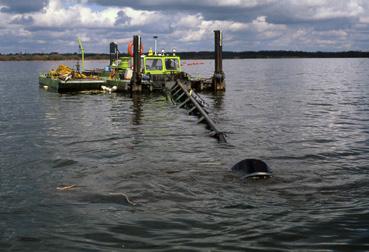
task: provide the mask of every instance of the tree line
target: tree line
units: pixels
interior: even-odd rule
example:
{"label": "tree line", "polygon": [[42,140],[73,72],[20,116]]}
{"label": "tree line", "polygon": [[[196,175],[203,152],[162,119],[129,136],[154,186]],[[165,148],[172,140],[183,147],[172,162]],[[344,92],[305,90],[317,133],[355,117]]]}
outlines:
{"label": "tree line", "polygon": [[[241,52],[223,51],[223,59],[247,59],[270,58],[369,58],[369,52],[357,51],[329,52],[285,51],[245,51]],[[34,61],[41,60],[39,61],[56,60],[80,60],[80,55],[76,53],[61,53],[53,52],[51,53],[18,53],[0,54],[0,61]],[[177,55],[181,56],[182,59],[214,59],[214,52],[208,51],[201,51],[199,52],[178,52]],[[85,60],[109,60],[109,54],[103,53],[89,53],[85,54]],[[121,54],[121,56],[127,56],[127,54]]]}

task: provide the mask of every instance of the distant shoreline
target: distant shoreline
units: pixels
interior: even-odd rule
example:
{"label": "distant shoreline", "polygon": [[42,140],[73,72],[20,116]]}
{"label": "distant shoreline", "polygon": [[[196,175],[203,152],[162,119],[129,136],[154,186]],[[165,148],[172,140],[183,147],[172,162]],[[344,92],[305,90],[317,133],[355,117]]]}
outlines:
{"label": "distant shoreline", "polygon": [[[256,59],[279,58],[369,58],[369,52],[354,51],[334,52],[314,52],[292,51],[255,51],[233,52],[225,51],[223,54],[223,59]],[[76,53],[67,53],[63,54],[55,53],[44,53],[20,54],[14,53],[16,54],[0,54],[0,61],[49,61],[72,60],[79,60],[80,56]],[[183,59],[213,59],[214,52],[204,51],[199,52],[181,52],[177,53]],[[90,53],[85,55],[85,60],[109,60],[109,54]],[[125,53],[120,56],[127,56]]]}

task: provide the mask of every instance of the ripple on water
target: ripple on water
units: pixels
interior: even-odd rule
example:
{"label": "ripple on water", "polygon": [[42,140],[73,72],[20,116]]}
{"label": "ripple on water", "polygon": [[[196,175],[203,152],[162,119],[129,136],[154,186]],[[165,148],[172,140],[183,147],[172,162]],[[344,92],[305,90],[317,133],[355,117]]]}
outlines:
{"label": "ripple on water", "polygon": [[[196,125],[196,119],[169,103],[163,96],[153,95],[132,97],[118,94],[96,94],[61,95],[38,89],[37,74],[63,62],[0,62],[0,137],[1,141],[0,168],[0,251],[108,251],[121,249],[140,251],[176,251],[369,251],[368,187],[369,129],[367,70],[369,61],[353,59],[271,59],[265,60],[228,60],[224,62],[227,90],[223,95],[203,94],[219,127],[228,133],[229,145],[221,145],[207,135],[208,131],[201,125]],[[245,158],[260,158],[266,161],[274,172],[272,179],[259,181],[243,180],[229,171],[233,164]],[[194,73],[212,74],[213,69],[212,60],[185,70]],[[61,185],[77,185],[73,189],[62,191],[55,189]],[[92,67],[103,67],[106,62],[87,62]],[[28,92],[18,92],[26,88]]]}

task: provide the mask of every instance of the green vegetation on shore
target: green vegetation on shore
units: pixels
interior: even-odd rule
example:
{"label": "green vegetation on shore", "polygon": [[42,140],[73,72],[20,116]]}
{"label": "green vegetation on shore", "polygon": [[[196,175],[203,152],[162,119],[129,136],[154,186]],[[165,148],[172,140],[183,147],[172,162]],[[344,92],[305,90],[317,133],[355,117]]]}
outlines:
{"label": "green vegetation on shore", "polygon": [[[0,54],[0,61],[48,61],[69,60],[79,60],[81,56],[75,53],[74,54],[70,53],[63,54],[55,53],[39,53],[25,54],[21,54],[15,53],[17,54]],[[107,54],[85,54],[87,58],[87,59],[96,60],[102,60],[109,59],[109,55]]]}
{"label": "green vegetation on shore", "polygon": [[[227,51],[223,52],[223,59],[244,59],[267,58],[369,58],[369,52],[356,51],[334,52],[314,52],[292,51],[255,51],[233,52]],[[44,61],[51,60],[49,61],[64,60],[77,60],[81,57],[76,53],[69,53],[61,54],[55,52],[51,53],[40,53],[24,54],[20,53],[12,54],[0,54],[0,61]],[[181,52],[177,53],[183,59],[213,59],[214,52],[204,51],[199,52]],[[87,60],[109,60],[109,54],[88,53],[84,55]],[[122,56],[127,56],[126,54],[122,54]]]}

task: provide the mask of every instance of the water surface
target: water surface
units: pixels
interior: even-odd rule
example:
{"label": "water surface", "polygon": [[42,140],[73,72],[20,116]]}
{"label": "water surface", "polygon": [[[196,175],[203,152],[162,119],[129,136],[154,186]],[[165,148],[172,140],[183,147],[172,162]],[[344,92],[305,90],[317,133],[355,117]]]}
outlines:
{"label": "water surface", "polygon": [[[188,116],[185,111],[177,108],[160,95],[138,96],[133,98],[119,94],[57,94],[38,88],[37,72],[44,71],[63,62],[0,62],[0,251],[252,251],[362,251],[369,250],[369,117],[369,86],[368,79],[369,59],[268,59],[264,60],[224,60],[227,92],[218,95],[208,94],[202,95],[210,105],[211,115],[222,129],[227,132],[229,144],[218,144],[204,127],[196,124],[197,118]],[[274,178],[262,181],[242,181],[228,170],[233,164],[245,158],[261,158],[273,168]],[[194,75],[210,76],[213,68],[212,61],[205,61],[203,65],[184,66],[185,70]],[[78,185],[74,189],[63,191],[56,190],[59,185]],[[102,67],[108,62],[90,61],[88,67]]]}

